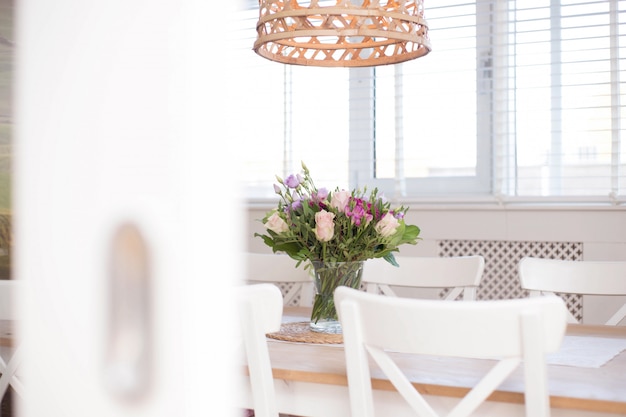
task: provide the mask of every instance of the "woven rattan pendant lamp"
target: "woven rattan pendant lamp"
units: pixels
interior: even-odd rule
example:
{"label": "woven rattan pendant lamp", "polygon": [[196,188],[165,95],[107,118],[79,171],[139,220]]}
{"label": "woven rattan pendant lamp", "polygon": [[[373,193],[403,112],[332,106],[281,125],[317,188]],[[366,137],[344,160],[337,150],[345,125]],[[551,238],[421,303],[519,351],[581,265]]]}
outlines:
{"label": "woven rattan pendant lamp", "polygon": [[428,36],[428,25],[424,17],[423,0],[259,0],[259,19],[257,25],[258,36],[253,48],[258,55],[273,61],[287,64],[328,67],[364,67],[399,63],[424,56],[432,50]]}

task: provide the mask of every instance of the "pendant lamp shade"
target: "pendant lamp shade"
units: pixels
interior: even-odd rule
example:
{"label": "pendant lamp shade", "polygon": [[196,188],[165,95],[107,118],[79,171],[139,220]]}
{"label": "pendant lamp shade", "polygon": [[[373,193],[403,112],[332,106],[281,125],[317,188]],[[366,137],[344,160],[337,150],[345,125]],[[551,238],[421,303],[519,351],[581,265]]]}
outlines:
{"label": "pendant lamp shade", "polygon": [[253,48],[257,54],[270,60],[286,64],[328,67],[360,67],[393,64],[415,59],[426,55],[432,50],[428,35],[428,25],[424,17],[423,0],[259,0],[259,19],[257,25],[257,38]]}

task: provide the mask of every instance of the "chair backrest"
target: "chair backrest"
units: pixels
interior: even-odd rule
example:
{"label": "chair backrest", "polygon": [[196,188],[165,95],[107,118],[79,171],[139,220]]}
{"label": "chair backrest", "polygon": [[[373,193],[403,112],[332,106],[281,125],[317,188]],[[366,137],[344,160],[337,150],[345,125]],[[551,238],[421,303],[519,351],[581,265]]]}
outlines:
{"label": "chair backrest", "polygon": [[[561,293],[587,295],[626,295],[626,261],[585,261],[563,260],[526,257],[519,262],[519,276],[522,289],[528,290],[531,297]],[[626,303],[604,324],[609,325],[618,325],[626,316]],[[567,319],[571,323],[577,323],[576,319],[570,312]]]}
{"label": "chair backrest", "polygon": [[21,291],[23,285],[21,281],[11,279],[9,280],[0,280],[0,320],[18,320],[17,301],[19,295],[17,291]]}
{"label": "chair backrest", "polygon": [[370,368],[374,363],[385,374],[418,416],[433,417],[437,415],[430,403],[415,388],[390,356],[396,353],[492,359],[497,362],[464,398],[460,399],[448,415],[463,417],[471,415],[504,380],[523,362],[525,377],[525,403],[527,417],[544,417],[550,414],[545,353],[559,350],[566,328],[566,310],[563,300],[552,297],[460,302],[448,300],[434,300],[394,297],[368,293],[340,286],[334,294],[343,332],[352,416],[357,417],[374,417]]}
{"label": "chair backrest", "polygon": [[[246,281],[249,283],[275,283],[284,289],[283,291],[284,305],[289,305],[293,303],[299,306],[307,307],[311,307],[313,302],[314,288],[314,283],[312,273],[312,269],[304,269],[304,263],[296,268],[297,262],[287,255],[270,253],[255,253],[249,252],[246,254],[247,260],[247,270]],[[299,300],[294,302],[299,295]]]}
{"label": "chair backrest", "polygon": [[476,292],[482,278],[484,269],[484,258],[478,254],[470,256],[436,257],[423,257],[395,256],[398,268],[381,258],[368,260],[364,267],[362,282],[365,286],[366,292],[377,293],[381,292],[386,295],[397,296],[390,286],[404,287],[435,288],[451,288],[444,299],[455,300],[462,292],[463,300],[475,300]]}
{"label": "chair backrest", "polygon": [[267,333],[279,331],[281,323],[283,308],[282,295],[278,287],[272,284],[263,283],[242,286],[235,288],[238,304],[238,311],[243,343],[248,366],[251,391],[253,400],[255,417],[278,417],[275,396],[275,390],[266,336]]}

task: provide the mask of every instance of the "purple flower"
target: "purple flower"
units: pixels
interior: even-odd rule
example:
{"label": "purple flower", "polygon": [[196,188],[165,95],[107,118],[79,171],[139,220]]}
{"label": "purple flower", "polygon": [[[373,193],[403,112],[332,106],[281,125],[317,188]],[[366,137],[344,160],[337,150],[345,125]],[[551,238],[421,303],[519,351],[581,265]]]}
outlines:
{"label": "purple flower", "polygon": [[280,195],[281,193],[281,189],[277,184],[273,184],[275,193]]}
{"label": "purple flower", "polygon": [[324,188],[322,188],[312,193],[311,194],[308,199],[308,203],[310,207],[318,206],[324,208],[327,206],[324,203],[324,201],[328,195],[328,191]]}
{"label": "purple flower", "polygon": [[303,205],[301,200],[296,200],[292,202],[291,206],[291,210],[295,210],[294,211],[302,208],[302,204]]}
{"label": "purple flower", "polygon": [[317,192],[312,194],[311,198],[313,202],[317,203],[321,203],[327,198],[329,193],[327,189],[325,188],[320,188]]}
{"label": "purple flower", "polygon": [[293,188],[293,189],[297,188],[300,184],[301,183],[300,179],[296,176],[292,174],[286,178],[285,183],[289,188]]}
{"label": "purple flower", "polygon": [[356,225],[356,226],[360,226],[363,222],[367,223],[372,220],[373,217],[366,208],[363,199],[354,199],[354,207],[351,208],[352,204],[346,206],[345,211],[346,216],[350,218],[352,223]]}
{"label": "purple flower", "polygon": [[297,210],[301,209],[303,204],[301,199],[300,196],[295,193],[293,195],[293,201],[290,203],[285,205],[283,209],[285,213],[289,213],[293,211],[297,211]]}

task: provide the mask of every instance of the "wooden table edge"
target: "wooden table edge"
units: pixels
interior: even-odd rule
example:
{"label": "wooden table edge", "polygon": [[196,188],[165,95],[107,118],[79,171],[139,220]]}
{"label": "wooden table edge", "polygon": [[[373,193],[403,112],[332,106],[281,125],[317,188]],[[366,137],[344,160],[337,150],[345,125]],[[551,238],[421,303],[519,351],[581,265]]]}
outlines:
{"label": "wooden table edge", "polygon": [[[550,396],[550,405],[555,408],[612,413],[626,413],[626,401],[622,402],[605,400],[584,399],[560,396]],[[280,369],[273,369],[273,377],[280,380],[348,386],[347,376],[329,373],[318,373],[312,374],[306,371],[299,371]],[[469,392],[470,388],[453,387],[435,384],[414,383],[412,384],[422,395],[444,396],[458,398],[462,398]],[[517,404],[524,404],[524,393],[501,390],[496,390],[488,397],[489,401]],[[372,385],[373,389],[389,391],[398,391],[389,380],[372,378]]]}

